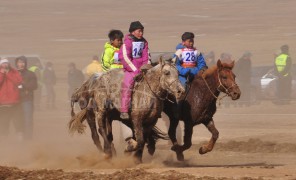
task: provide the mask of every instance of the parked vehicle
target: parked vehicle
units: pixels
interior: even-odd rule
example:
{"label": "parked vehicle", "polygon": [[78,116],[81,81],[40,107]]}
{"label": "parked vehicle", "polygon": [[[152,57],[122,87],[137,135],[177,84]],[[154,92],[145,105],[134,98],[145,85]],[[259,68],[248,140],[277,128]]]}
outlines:
{"label": "parked vehicle", "polygon": [[[43,66],[43,63],[39,56],[37,55],[24,55],[27,59],[27,64],[28,62],[27,67],[29,68],[34,65],[38,64],[42,70]],[[1,58],[5,58],[8,59],[11,65],[11,66],[15,68],[15,59],[20,56],[23,56],[21,55],[0,55]]]}
{"label": "parked vehicle", "polygon": [[[278,78],[275,74],[274,69],[272,68],[265,74],[261,77],[260,82],[261,88],[260,95],[261,99],[267,99],[272,100],[276,99],[277,87]],[[293,79],[292,77],[292,84],[291,99],[296,99],[296,82],[295,75]],[[295,72],[296,68],[296,65],[291,66],[294,70]]]}

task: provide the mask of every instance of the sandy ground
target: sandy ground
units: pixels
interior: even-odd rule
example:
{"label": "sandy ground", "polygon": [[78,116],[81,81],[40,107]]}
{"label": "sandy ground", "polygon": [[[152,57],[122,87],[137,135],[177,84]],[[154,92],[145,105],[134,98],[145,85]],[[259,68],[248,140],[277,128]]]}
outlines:
{"label": "sandy ground", "polygon": [[[215,116],[215,123],[221,135],[213,152],[200,156],[197,151],[201,144],[210,139],[210,133],[202,126],[195,126],[194,131],[193,146],[185,154],[185,162],[178,162],[167,141],[158,141],[156,152],[153,157],[144,152],[143,164],[135,165],[132,159],[123,155],[123,149],[122,138],[119,134],[119,125],[115,123],[115,143],[118,156],[112,160],[107,161],[96,150],[91,140],[89,130],[83,135],[76,135],[72,137],[68,134],[67,123],[70,117],[69,104],[66,97],[67,93],[66,76],[68,62],[75,62],[79,69],[85,67],[90,61],[92,56],[101,54],[109,30],[113,28],[121,29],[126,34],[130,21],[139,20],[145,25],[145,36],[152,52],[165,51],[174,51],[175,46],[180,40],[181,34],[185,31],[193,31],[196,35],[196,46],[203,52],[215,51],[217,57],[223,52],[228,52],[232,54],[234,59],[238,59],[246,49],[253,53],[253,66],[272,64],[274,54],[282,44],[289,44],[291,48],[291,56],[295,58],[296,36],[295,9],[296,1],[290,0],[279,1],[275,0],[260,0],[256,1],[238,0],[159,1],[155,0],[149,1],[140,0],[134,1],[110,1],[92,0],[86,1],[46,0],[8,1],[0,0],[0,55],[13,54],[19,55],[26,54],[37,54],[45,61],[52,61],[55,65],[56,72],[58,77],[58,83],[55,88],[57,92],[57,110],[47,110],[43,104],[40,111],[35,112],[35,121],[34,140],[30,142],[19,141],[14,134],[14,130],[11,126],[11,135],[6,139],[0,140],[0,179],[17,179],[26,177],[30,179],[93,179],[97,178],[106,179],[110,178],[137,179],[191,179],[195,178],[210,179],[296,179],[296,125],[295,102],[290,105],[276,106],[267,100],[250,107],[233,107],[227,108],[220,106]],[[164,120],[159,120],[158,126],[165,131]]]}

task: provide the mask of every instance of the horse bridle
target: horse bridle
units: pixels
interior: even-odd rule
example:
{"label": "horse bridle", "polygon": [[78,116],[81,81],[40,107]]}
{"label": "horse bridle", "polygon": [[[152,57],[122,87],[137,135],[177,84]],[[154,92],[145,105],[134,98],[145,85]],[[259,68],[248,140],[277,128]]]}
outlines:
{"label": "horse bridle", "polygon": [[[207,82],[203,76],[202,78],[204,81],[207,87],[213,96],[214,97],[219,101],[219,105],[220,103],[220,102],[224,97],[229,96],[230,96],[230,94],[229,89],[235,86],[239,86],[235,83],[234,82],[231,86],[227,88],[222,84],[221,79],[219,74],[219,70],[217,70],[219,84],[217,88],[217,91],[221,92],[226,94],[225,95],[221,97],[216,96],[212,91],[209,86]],[[221,86],[225,91],[224,93],[222,90],[220,90],[220,89]]]}
{"label": "horse bridle", "polygon": [[218,75],[219,85],[217,88],[217,90],[220,92],[224,92],[219,89],[221,87],[225,90],[225,94],[228,96],[230,96],[230,94],[229,89],[230,89],[235,86],[239,86],[235,83],[234,83],[229,87],[227,88],[222,84],[220,76],[218,70],[217,71]]}
{"label": "horse bridle", "polygon": [[[163,101],[166,100],[167,100],[172,103],[174,102],[168,98],[168,93],[169,95],[168,91],[172,91],[168,88],[171,87],[172,84],[178,81],[178,79],[174,80],[170,83],[168,85],[165,81],[165,84],[167,88],[166,97],[164,98],[160,97],[157,93],[153,91],[147,79],[146,80],[146,76],[144,73],[143,77],[148,86],[150,90],[154,95],[155,97]],[[170,68],[172,67],[176,69],[176,67],[175,67],[170,64]],[[162,71],[163,67],[161,67],[161,73],[162,75]],[[161,75],[159,78],[159,82],[161,77]]]}

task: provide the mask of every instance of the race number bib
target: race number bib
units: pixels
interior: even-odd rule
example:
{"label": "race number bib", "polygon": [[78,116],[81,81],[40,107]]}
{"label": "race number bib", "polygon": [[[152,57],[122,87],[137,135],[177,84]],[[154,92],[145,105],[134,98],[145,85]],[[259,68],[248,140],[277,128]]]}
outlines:
{"label": "race number bib", "polygon": [[114,54],[113,60],[114,58],[114,63],[118,64],[119,62],[120,64],[119,55],[119,51],[115,51]]}
{"label": "race number bib", "polygon": [[195,50],[196,49],[190,49],[184,48],[186,49],[183,49],[182,53],[182,57],[181,55],[183,63],[191,63],[196,61],[197,53]]}
{"label": "race number bib", "polygon": [[133,58],[141,58],[142,56],[142,52],[144,48],[144,42],[132,42],[132,47],[133,51],[132,54]]}

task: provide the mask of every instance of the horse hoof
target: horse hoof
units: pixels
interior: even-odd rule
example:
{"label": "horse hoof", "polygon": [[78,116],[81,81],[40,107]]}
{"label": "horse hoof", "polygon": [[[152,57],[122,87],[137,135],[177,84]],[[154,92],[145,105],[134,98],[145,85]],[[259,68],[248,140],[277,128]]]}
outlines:
{"label": "horse hoof", "polygon": [[155,152],[155,147],[153,147],[147,146],[148,150],[148,152],[152,157]]}
{"label": "horse hoof", "polygon": [[131,156],[132,154],[132,152],[124,151],[124,155],[127,156]]}
{"label": "horse hoof", "polygon": [[142,162],[142,160],[138,158],[135,158],[134,163],[137,164],[141,164]]}
{"label": "horse hoof", "polygon": [[112,142],[111,151],[113,156],[116,156],[117,154],[114,146]]}
{"label": "horse hoof", "polygon": [[201,147],[200,146],[199,153],[200,154],[202,155],[207,153],[207,150],[205,148]]}
{"label": "horse hoof", "polygon": [[127,139],[127,145],[125,149],[125,152],[131,152],[136,150],[137,148],[138,143],[133,139],[129,139],[128,141]]}
{"label": "horse hoof", "polygon": [[180,146],[181,145],[175,144],[171,147],[171,150],[177,152],[179,150]]}
{"label": "horse hoof", "polygon": [[104,159],[107,160],[112,159],[112,155],[110,154],[108,154],[104,153]]}
{"label": "horse hoof", "polygon": [[184,161],[184,157],[183,153],[177,153],[177,160],[180,161]]}

